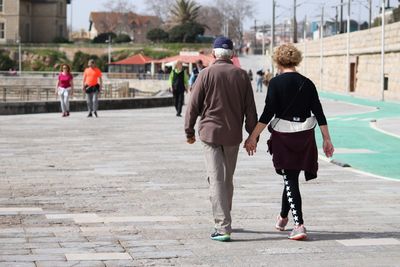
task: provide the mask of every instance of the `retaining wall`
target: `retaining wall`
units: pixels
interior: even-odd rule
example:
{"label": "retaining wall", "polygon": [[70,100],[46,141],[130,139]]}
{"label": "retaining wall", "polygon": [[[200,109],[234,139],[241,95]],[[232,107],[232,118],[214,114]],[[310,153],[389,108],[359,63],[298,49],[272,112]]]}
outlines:
{"label": "retaining wall", "polygon": [[[129,109],[147,108],[162,107],[173,106],[173,97],[153,97],[149,98],[135,98],[113,99],[99,99],[99,110]],[[60,104],[59,101],[41,101],[39,102],[10,102],[0,103],[0,115],[32,114],[33,113],[61,112]],[[78,111],[87,111],[86,101],[82,100],[72,100],[70,103],[70,108],[71,112]]]}
{"label": "retaining wall", "polygon": [[[342,34],[324,38],[322,43],[323,48],[321,51],[321,44],[320,40],[309,41],[297,44],[297,46],[303,53],[304,60],[299,67],[299,71],[312,79],[318,88],[328,91],[333,91],[343,93],[349,93],[347,89],[347,34]],[[354,91],[350,94],[376,99],[381,99],[382,94],[381,79],[381,27],[376,27],[371,29],[350,33],[350,62],[354,67]],[[391,24],[385,26],[385,75],[388,79],[388,90],[383,93],[386,100],[400,101],[400,22]],[[323,56],[322,63],[320,59],[321,53]],[[322,67],[322,75],[320,75]]]}

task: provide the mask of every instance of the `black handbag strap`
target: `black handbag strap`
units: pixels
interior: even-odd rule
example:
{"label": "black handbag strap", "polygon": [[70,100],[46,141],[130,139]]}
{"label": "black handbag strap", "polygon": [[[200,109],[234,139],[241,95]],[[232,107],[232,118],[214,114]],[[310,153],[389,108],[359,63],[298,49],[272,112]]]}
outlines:
{"label": "black handbag strap", "polygon": [[[292,100],[292,101],[286,108],[282,114],[281,117],[284,117],[290,108],[292,107],[296,100],[305,83],[306,79],[304,79],[299,88],[295,96]],[[278,118],[278,119],[274,125],[273,126],[271,125],[272,130],[274,129],[277,124],[280,120],[282,118]]]}

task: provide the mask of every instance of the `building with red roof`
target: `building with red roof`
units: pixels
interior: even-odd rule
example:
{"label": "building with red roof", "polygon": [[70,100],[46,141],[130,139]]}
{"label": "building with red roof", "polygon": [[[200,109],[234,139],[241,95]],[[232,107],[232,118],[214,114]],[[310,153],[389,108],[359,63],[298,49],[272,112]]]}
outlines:
{"label": "building with red roof", "polygon": [[110,63],[109,66],[109,72],[116,73],[146,73],[151,71],[151,66],[153,59],[142,54],[137,54],[122,60],[115,62]]}

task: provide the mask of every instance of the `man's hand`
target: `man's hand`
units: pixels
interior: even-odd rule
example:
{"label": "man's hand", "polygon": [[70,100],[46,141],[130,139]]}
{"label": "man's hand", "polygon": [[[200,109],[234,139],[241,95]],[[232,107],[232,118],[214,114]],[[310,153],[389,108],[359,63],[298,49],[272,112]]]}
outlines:
{"label": "man's hand", "polygon": [[196,142],[196,140],[195,136],[191,136],[193,137],[187,137],[187,142],[188,144],[192,144]]}
{"label": "man's hand", "polygon": [[256,153],[257,141],[257,140],[250,137],[245,141],[244,145],[244,149],[245,148],[249,156],[251,156],[255,154]]}

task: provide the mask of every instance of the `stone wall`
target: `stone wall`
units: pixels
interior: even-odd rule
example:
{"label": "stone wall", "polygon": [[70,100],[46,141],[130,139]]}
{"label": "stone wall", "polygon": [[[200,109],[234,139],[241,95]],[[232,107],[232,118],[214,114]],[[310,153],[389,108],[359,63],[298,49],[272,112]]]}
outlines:
{"label": "stone wall", "polygon": [[[347,35],[341,34],[335,36],[324,38],[322,43],[323,45],[322,53],[323,57],[321,62],[321,44],[320,40],[309,41],[305,43],[300,43],[296,45],[303,53],[304,60],[298,70],[313,80],[317,88],[328,91],[332,91],[342,93],[348,93],[347,86]],[[354,90],[351,94],[358,96],[376,99],[381,99],[382,94],[381,85],[381,27],[374,27],[376,28],[350,33],[350,62],[354,67]],[[391,24],[385,26],[385,75],[388,79],[388,90],[384,92],[385,100],[400,101],[400,22]],[[320,75],[321,66],[322,64],[322,75]]]}
{"label": "stone wall", "polygon": [[[99,99],[99,110],[129,109],[147,108],[164,107],[173,106],[173,100],[172,96],[170,97],[161,97],[139,98],[115,99]],[[5,115],[28,114],[37,113],[60,112],[60,103],[57,101],[40,101],[36,102],[12,102],[0,103],[0,115]],[[70,103],[71,112],[82,111],[87,111],[87,106],[85,100],[72,100]]]}

